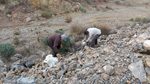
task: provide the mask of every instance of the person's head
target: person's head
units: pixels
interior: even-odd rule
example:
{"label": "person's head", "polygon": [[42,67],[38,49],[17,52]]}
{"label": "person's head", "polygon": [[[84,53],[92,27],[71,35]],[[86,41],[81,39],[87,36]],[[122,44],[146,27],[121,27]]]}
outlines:
{"label": "person's head", "polygon": [[85,36],[88,36],[89,34],[88,30],[87,32],[86,30],[84,33]]}
{"label": "person's head", "polygon": [[64,34],[62,35],[61,36],[61,40],[67,41],[66,40],[67,36]]}

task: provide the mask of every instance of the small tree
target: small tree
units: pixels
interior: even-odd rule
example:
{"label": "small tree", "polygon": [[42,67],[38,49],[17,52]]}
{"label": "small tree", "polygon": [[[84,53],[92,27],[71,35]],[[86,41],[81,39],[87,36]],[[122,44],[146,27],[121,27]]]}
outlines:
{"label": "small tree", "polygon": [[79,8],[81,12],[85,13],[87,11],[82,7]]}
{"label": "small tree", "polygon": [[[61,41],[61,43],[63,46],[63,48],[60,48],[59,51],[60,53],[65,54],[69,49],[71,44],[70,39],[71,35],[69,35],[66,39],[66,41]],[[59,30],[54,31],[57,33],[64,34],[64,32],[67,30],[61,30],[63,29]]]}
{"label": "small tree", "polygon": [[48,18],[52,17],[52,14],[50,12],[44,11],[46,12],[43,12],[41,16],[48,19]]}
{"label": "small tree", "polygon": [[48,37],[45,37],[45,38],[41,40],[43,44],[45,49],[47,49],[48,42],[47,44],[48,40]]}
{"label": "small tree", "polygon": [[6,58],[11,57],[14,53],[15,49],[13,48],[15,47],[10,44],[6,43],[7,44],[0,44],[0,57],[5,57]]}

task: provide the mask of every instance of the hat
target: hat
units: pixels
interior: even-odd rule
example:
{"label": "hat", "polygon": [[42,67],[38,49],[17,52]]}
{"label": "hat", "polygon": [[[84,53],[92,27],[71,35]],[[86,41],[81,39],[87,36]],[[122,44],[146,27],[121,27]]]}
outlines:
{"label": "hat", "polygon": [[66,37],[67,38],[65,34],[61,35],[61,37],[62,37],[64,41],[66,41]]}

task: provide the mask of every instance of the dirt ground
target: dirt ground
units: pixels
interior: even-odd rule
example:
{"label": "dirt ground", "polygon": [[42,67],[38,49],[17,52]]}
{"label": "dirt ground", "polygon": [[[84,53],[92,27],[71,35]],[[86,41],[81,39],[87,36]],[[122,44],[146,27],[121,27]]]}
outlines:
{"label": "dirt ground", "polygon": [[[101,24],[105,24],[109,25],[112,29],[115,29],[115,26],[128,23],[131,23],[131,21],[129,21],[129,19],[139,17],[149,17],[150,15],[150,6],[146,5],[141,5],[125,6],[121,5],[111,4],[107,3],[109,4],[105,4],[101,7],[105,8],[107,5],[110,9],[95,11],[96,10],[90,11],[89,11],[86,13],[70,13],[70,14],[72,17],[72,22],[70,23],[66,23],[65,20],[66,15],[56,16],[46,20],[37,20],[26,23],[20,23],[12,21],[6,17],[9,17],[2,14],[4,13],[0,13],[0,43],[9,43],[14,44],[17,40],[18,44],[14,46],[16,47],[16,49],[20,50],[21,47],[26,48],[26,49],[31,47],[37,49],[40,47],[41,47],[41,43],[38,42],[37,39],[41,39],[40,40],[47,36],[49,36],[54,33],[55,33],[56,30],[61,29],[68,29],[70,28],[72,24],[81,24],[86,26],[87,25],[91,25],[95,23]],[[144,2],[138,2],[141,3],[146,3],[146,1]],[[67,35],[68,33],[70,31],[67,31]],[[20,34],[15,34],[18,33]],[[135,1],[137,0],[133,0]],[[19,51],[18,52],[19,54]]]}

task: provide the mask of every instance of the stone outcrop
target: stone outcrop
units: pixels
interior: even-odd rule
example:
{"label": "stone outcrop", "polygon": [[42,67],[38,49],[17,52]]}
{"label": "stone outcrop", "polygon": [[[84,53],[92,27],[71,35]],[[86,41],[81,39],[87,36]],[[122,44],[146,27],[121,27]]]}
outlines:
{"label": "stone outcrop", "polygon": [[[106,38],[99,38],[99,44],[98,42],[99,47],[93,48],[86,46],[82,49],[73,53],[70,53],[65,56],[62,56],[60,61],[53,67],[49,67],[49,65],[44,63],[43,64],[43,60],[37,62],[36,61],[34,66],[33,63],[35,62],[26,61],[20,61],[20,59],[16,62],[12,64],[10,65],[12,66],[6,66],[2,61],[0,64],[0,82],[5,83],[25,83],[28,79],[28,83],[39,84],[47,83],[70,84],[76,83],[79,84],[92,84],[126,84],[124,83],[133,84],[140,84],[143,82],[149,83],[150,76],[149,67],[150,69],[149,58],[149,54],[142,54],[141,51],[145,51],[145,48],[143,48],[142,42],[149,39],[148,37],[144,37],[143,41],[139,41],[138,39],[141,39],[141,35],[144,34],[148,35],[149,32],[146,30],[150,30],[150,27],[146,26],[146,29],[141,26],[136,27],[134,27],[138,25],[128,24],[124,25],[126,26],[123,25],[119,28],[116,34],[111,34],[107,36],[103,36]],[[29,66],[32,65],[32,67],[27,67],[25,66]],[[35,58],[38,59],[42,59],[40,58]],[[41,54],[38,55],[42,55],[42,52]],[[138,24],[140,23],[135,23]]]}

